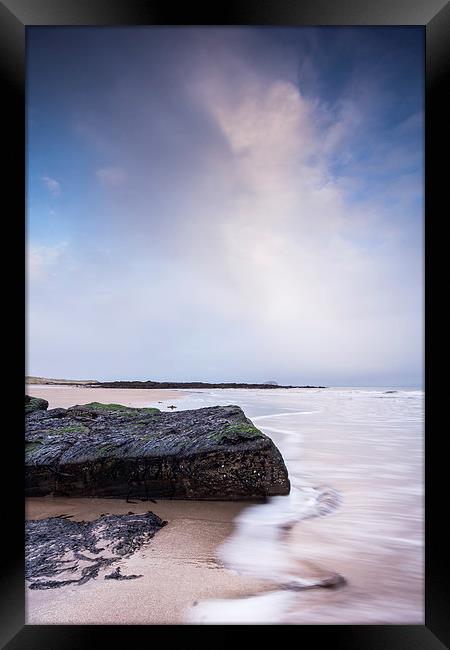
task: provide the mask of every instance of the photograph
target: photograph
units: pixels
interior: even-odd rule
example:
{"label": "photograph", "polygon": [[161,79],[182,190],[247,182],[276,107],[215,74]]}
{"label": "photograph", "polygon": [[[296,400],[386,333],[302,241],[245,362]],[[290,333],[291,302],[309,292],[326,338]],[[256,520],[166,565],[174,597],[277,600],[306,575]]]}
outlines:
{"label": "photograph", "polygon": [[421,25],[282,25],[42,25],[26,26],[25,104],[26,120],[25,256],[26,292],[25,461],[25,625],[211,625],[420,626],[425,625],[424,452],[425,27]]}

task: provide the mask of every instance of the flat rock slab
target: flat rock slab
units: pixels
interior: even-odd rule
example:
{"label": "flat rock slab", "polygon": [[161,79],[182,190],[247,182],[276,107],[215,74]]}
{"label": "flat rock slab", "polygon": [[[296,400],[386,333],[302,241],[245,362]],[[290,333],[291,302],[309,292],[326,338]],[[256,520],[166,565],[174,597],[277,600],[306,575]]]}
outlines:
{"label": "flat rock slab", "polygon": [[[62,587],[69,584],[81,585],[98,576],[100,571],[117,564],[123,558],[129,557],[146,543],[167,523],[150,511],[144,514],[105,515],[93,521],[72,521],[64,516],[27,521],[25,531],[25,573],[30,589],[48,589]],[[128,580],[142,577],[141,575],[122,575],[120,566],[116,566],[115,570],[104,576],[104,579]]]}
{"label": "flat rock slab", "polygon": [[27,415],[25,445],[27,496],[56,495],[131,498],[168,498],[237,500],[289,494],[290,488],[287,469],[280,453],[270,438],[257,429],[238,406],[220,406],[169,413],[150,408],[145,409],[95,403],[66,409],[36,410]]}

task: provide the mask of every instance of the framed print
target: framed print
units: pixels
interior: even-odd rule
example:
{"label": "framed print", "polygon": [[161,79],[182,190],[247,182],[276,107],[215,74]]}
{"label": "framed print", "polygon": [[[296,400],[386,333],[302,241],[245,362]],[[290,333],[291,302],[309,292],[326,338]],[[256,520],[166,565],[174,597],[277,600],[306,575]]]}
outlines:
{"label": "framed print", "polygon": [[197,635],[221,625],[226,639],[237,625],[295,627],[302,637],[341,648],[444,648],[449,639],[442,506],[446,475],[442,428],[436,415],[446,400],[435,380],[435,360],[442,357],[437,324],[429,334],[438,278],[445,274],[434,230],[442,212],[445,166],[438,163],[446,126],[444,83],[450,13],[446,2],[245,3],[239,7],[177,10],[149,0],[99,2],[3,0],[0,6],[1,45],[8,133],[13,138],[5,188],[17,213],[8,246],[26,250],[14,276],[25,299],[25,317],[14,327],[25,368],[25,427],[19,402],[20,363],[15,365],[17,436],[8,435],[6,457],[13,471],[5,502],[9,551],[2,577],[2,644],[8,648],[81,648],[107,640],[145,643],[155,631]]}

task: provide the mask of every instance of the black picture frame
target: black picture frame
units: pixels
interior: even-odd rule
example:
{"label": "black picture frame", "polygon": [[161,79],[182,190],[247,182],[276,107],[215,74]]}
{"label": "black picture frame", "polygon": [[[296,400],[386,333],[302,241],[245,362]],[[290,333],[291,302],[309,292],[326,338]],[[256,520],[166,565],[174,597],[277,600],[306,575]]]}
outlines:
{"label": "black picture frame", "polygon": [[[445,0],[345,0],[274,1],[262,0],[228,2],[221,6],[194,6],[189,3],[179,8],[172,4],[149,0],[0,0],[0,59],[4,92],[2,105],[6,108],[5,131],[12,144],[4,151],[9,179],[4,184],[4,205],[8,203],[7,221],[13,226],[4,247],[20,251],[5,277],[12,298],[20,299],[13,319],[8,317],[11,337],[18,339],[11,371],[8,375],[8,391],[13,384],[16,427],[4,431],[4,465],[13,468],[5,489],[3,537],[9,542],[1,573],[1,645],[11,650],[37,649],[78,649],[105,643],[109,636],[118,644],[151,643],[159,630],[165,637],[181,626],[28,626],[24,624],[25,603],[23,541],[23,447],[22,442],[23,384],[25,319],[23,315],[25,276],[22,256],[25,238],[25,30],[30,25],[283,25],[292,26],[315,25],[423,25],[426,38],[425,224],[426,247],[425,256],[426,333],[425,350],[426,422],[425,467],[426,489],[426,537],[425,626],[383,625],[350,626],[344,625],[296,626],[295,639],[300,643],[308,641],[338,649],[368,649],[431,650],[448,647],[450,638],[448,584],[444,575],[448,554],[444,530],[446,514],[442,507],[447,486],[446,419],[438,420],[445,407],[443,388],[436,379],[437,366],[442,361],[445,319],[433,316],[440,299],[436,286],[440,277],[445,277],[445,255],[439,225],[444,214],[447,185],[445,157],[440,163],[439,153],[444,153],[447,124],[445,77],[450,29],[450,6]],[[211,626],[182,626],[183,642],[196,640]],[[225,626],[220,635],[221,644],[236,639],[234,626]]]}

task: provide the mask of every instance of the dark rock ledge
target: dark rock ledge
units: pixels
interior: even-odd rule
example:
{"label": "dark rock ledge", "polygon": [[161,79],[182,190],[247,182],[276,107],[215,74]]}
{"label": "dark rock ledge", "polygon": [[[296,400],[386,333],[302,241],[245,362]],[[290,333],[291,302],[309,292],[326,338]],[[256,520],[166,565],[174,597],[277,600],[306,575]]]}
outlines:
{"label": "dark rock ledge", "polygon": [[271,439],[257,429],[238,406],[220,406],[168,413],[151,408],[132,408],[111,404],[92,403],[67,409],[34,410],[27,415],[25,439],[26,496],[54,495],[150,499],[154,497],[190,499],[239,500],[289,494],[290,486],[287,470],[281,455]]}
{"label": "dark rock ledge", "polygon": [[44,399],[40,398],[32,397],[25,395],[25,415],[29,414],[35,411],[44,410],[48,409],[48,401]]}
{"label": "dark rock ledge", "polygon": [[[92,522],[80,521],[72,521],[65,515],[38,520],[27,520],[25,530],[25,575],[31,589],[46,589],[57,588],[72,584],[81,585],[98,576],[101,571],[119,563],[122,558],[128,558],[145,544],[167,523],[150,511],[144,514],[104,515]],[[125,575],[121,574],[120,566],[116,566],[115,570],[104,576],[104,579],[128,580],[143,577],[135,574]]]}

